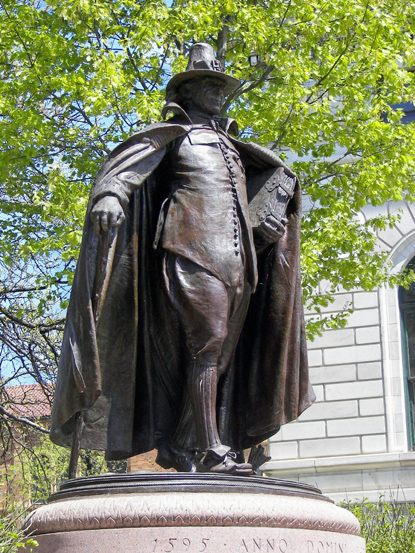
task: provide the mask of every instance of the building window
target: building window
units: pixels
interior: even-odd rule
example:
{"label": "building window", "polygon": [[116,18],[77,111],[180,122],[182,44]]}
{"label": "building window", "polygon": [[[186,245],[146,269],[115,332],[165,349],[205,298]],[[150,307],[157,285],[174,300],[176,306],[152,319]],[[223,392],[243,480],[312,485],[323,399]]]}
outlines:
{"label": "building window", "polygon": [[[415,412],[414,414],[415,406],[415,283],[412,283],[407,291],[400,286],[399,293],[399,301],[401,317],[402,337],[403,364],[404,368],[405,398],[407,418],[408,438],[408,442],[409,450],[415,450]],[[415,257],[410,262],[406,268],[415,270]]]}

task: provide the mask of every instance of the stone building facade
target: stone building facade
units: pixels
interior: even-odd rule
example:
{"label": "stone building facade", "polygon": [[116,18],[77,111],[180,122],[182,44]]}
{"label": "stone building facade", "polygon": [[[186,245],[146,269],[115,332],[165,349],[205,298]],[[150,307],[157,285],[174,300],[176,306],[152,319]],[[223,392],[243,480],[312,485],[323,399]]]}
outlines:
{"label": "stone building facade", "polygon": [[[362,499],[376,500],[382,495],[387,499],[415,502],[415,466],[413,406],[415,386],[415,369],[410,370],[411,340],[415,341],[415,326],[412,322],[411,300],[415,309],[415,289],[405,293],[401,290],[383,287],[374,291],[340,291],[335,297],[335,301],[325,309],[325,313],[337,312],[349,306],[354,309],[345,328],[326,332],[308,345],[311,378],[318,400],[298,420],[283,427],[275,437],[269,440],[269,453],[271,460],[263,467],[266,475],[305,482],[315,485],[335,501]],[[401,202],[387,204],[379,208],[367,207],[361,213],[367,219],[381,212],[400,213],[400,221],[392,228],[378,233],[379,248],[387,252],[395,272],[401,272],[415,257],[415,205]],[[322,315],[309,312],[306,317],[318,317]]]}

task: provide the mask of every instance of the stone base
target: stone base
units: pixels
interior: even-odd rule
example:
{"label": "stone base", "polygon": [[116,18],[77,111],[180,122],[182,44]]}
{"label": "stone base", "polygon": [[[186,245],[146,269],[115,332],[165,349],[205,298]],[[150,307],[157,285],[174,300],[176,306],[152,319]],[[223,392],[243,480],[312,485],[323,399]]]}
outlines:
{"label": "stone base", "polygon": [[109,475],[71,480],[64,484],[59,492],[51,497],[49,504],[40,507],[31,513],[25,523],[25,531],[39,541],[39,547],[32,549],[33,553],[257,553],[364,553],[366,549],[358,521],[349,511],[339,508],[313,487],[292,482],[259,477],[236,477],[205,474],[157,473],[131,473],[126,475]]}

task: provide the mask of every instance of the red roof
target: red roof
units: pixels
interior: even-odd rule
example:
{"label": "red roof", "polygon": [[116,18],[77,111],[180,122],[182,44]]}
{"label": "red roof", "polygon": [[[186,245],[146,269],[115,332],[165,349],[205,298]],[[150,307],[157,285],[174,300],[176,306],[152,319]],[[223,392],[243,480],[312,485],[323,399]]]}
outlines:
{"label": "red roof", "polygon": [[53,397],[53,387],[49,384],[39,385],[41,384],[28,385],[6,386],[2,391],[0,398],[4,407],[14,415],[30,419],[37,419],[46,417],[50,417],[51,411],[51,404]]}

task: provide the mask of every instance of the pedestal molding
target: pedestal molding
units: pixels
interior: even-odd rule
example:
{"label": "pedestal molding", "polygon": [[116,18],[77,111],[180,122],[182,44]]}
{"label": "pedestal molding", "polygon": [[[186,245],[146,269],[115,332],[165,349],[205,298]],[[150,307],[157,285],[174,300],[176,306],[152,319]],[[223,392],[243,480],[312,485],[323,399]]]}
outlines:
{"label": "pedestal molding", "polygon": [[31,513],[27,519],[24,528],[26,533],[41,534],[59,532],[66,532],[107,528],[182,527],[240,527],[293,528],[324,531],[354,535],[360,535],[360,527],[358,521],[349,511],[340,508],[329,501],[320,501],[312,498],[274,494],[212,493],[203,492],[197,493],[160,492],[155,494],[145,493],[137,493],[102,495],[59,500],[40,507]]}

